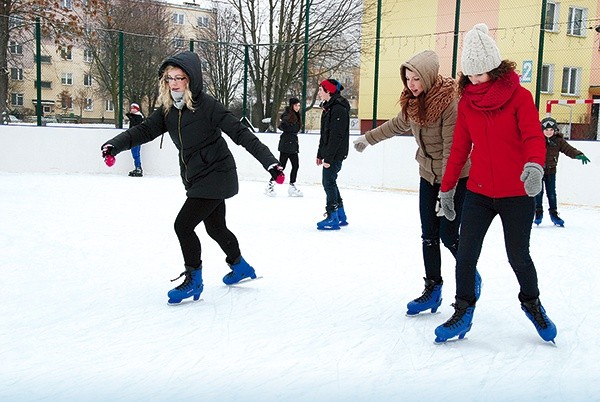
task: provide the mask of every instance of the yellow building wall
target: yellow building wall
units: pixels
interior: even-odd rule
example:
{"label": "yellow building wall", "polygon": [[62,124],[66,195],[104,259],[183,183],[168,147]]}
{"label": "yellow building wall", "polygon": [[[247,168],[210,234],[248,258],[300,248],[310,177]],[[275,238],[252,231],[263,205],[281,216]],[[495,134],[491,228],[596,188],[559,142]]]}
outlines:
{"label": "yellow building wall", "polygon": [[[379,123],[396,115],[399,111],[398,98],[403,87],[399,74],[399,65],[416,53],[426,49],[435,50],[440,58],[440,74],[451,77],[453,49],[455,10],[456,0],[443,0],[426,2],[407,0],[382,0],[381,44],[377,104],[377,119]],[[541,5],[541,0],[490,0],[486,1],[461,1],[457,69],[460,73],[460,58],[464,33],[480,22],[486,23],[490,29],[490,35],[496,39],[502,57],[516,62],[518,73],[523,75],[523,84],[535,97],[537,74]],[[546,101],[550,99],[582,99],[591,98],[589,91],[590,85],[600,85],[600,73],[591,67],[598,65],[598,33],[589,29],[585,38],[566,35],[569,6],[587,9],[588,24],[597,25],[599,0],[559,1],[559,18],[560,28],[557,33],[545,31],[543,64],[554,64],[553,92],[540,94],[540,119],[546,115]],[[374,83],[375,21],[363,25],[363,52],[361,60],[359,115],[362,132],[372,127]],[[561,95],[562,71],[564,66],[581,67],[580,95],[576,97]],[[589,107],[573,107],[573,122],[582,122],[589,118]],[[559,121],[569,121],[567,108],[554,106],[552,113]],[[365,4],[373,4],[376,11],[376,0],[365,0]],[[374,14],[365,16],[365,21],[375,20]]]}

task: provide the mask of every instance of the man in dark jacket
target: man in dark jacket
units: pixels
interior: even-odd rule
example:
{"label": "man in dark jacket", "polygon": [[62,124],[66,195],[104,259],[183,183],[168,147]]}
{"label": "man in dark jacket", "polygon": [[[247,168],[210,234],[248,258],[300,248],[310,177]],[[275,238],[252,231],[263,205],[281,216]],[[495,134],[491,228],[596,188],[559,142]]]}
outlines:
{"label": "man in dark jacket", "polygon": [[343,160],[348,156],[349,142],[349,129],[350,123],[349,118],[350,104],[340,93],[345,87],[335,79],[328,79],[321,82],[319,88],[319,97],[323,101],[321,105],[323,109],[321,118],[320,139],[316,162],[318,166],[323,165],[322,182],[326,195],[326,210],[325,219],[317,223],[317,229],[322,230],[337,230],[348,224],[346,218],[342,200],[337,184],[337,178],[342,166]]}
{"label": "man in dark jacket", "polygon": [[183,283],[168,292],[169,304],[177,304],[189,297],[198,300],[203,289],[202,274],[201,245],[194,228],[203,221],[207,234],[217,242],[226,255],[226,262],[232,270],[222,279],[225,284],[231,285],[248,278],[253,279],[257,277],[254,269],[242,257],[237,237],[226,227],[225,210],[225,199],[232,197],[238,192],[238,178],[234,159],[221,132],[226,133],[235,144],[242,146],[257,159],[278,183],[283,183],[282,168],[268,148],[216,99],[204,92],[200,60],[197,54],[190,52],[182,52],[165,60],[159,68],[160,85],[158,103],[160,107],[141,124],[131,128],[105,143],[101,148],[104,157],[113,156],[134,146],[151,141],[168,132],[178,151],[181,177],[187,192],[187,198],[175,221],[175,231],[178,237],[183,255],[185,270],[179,277],[186,275]]}

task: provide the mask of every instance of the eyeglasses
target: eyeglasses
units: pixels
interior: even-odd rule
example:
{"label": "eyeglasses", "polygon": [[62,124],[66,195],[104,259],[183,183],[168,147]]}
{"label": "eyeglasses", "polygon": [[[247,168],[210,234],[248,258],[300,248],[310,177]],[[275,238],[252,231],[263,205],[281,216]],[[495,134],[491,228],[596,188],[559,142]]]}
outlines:
{"label": "eyeglasses", "polygon": [[163,80],[168,83],[169,83],[174,81],[179,82],[183,81],[187,79],[187,77],[179,76],[172,77],[168,76]]}

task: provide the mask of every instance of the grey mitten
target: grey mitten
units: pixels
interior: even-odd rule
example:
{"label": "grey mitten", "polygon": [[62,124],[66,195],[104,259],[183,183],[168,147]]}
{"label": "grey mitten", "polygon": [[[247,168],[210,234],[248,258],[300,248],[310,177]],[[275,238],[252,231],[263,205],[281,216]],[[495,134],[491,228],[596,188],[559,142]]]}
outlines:
{"label": "grey mitten", "polygon": [[542,180],[544,173],[543,167],[536,163],[532,162],[527,162],[524,166],[524,168],[520,178],[524,183],[524,187],[526,192],[529,197],[534,197],[542,191]]}
{"label": "grey mitten", "polygon": [[355,150],[359,152],[363,152],[366,147],[370,145],[368,141],[367,140],[365,135],[361,135],[355,140],[353,142]]}
{"label": "grey mitten", "polygon": [[446,192],[439,191],[439,203],[438,205],[439,209],[437,212],[437,216],[444,217],[450,221],[453,221],[456,217],[456,213],[454,207],[454,200],[453,198],[455,193],[455,189],[452,189]]}

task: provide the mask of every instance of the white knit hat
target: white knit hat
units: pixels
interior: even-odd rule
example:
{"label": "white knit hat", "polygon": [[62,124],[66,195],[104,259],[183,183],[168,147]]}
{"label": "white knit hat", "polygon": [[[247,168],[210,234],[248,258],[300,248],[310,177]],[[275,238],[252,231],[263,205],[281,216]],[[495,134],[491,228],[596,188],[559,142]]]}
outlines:
{"label": "white knit hat", "polygon": [[464,35],[462,57],[461,59],[462,71],[464,75],[473,75],[486,73],[491,71],[498,67],[502,61],[499,50],[494,39],[488,35],[489,30],[486,24],[480,22]]}

